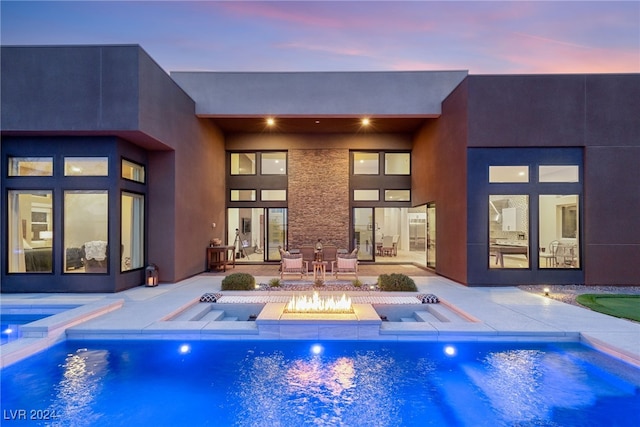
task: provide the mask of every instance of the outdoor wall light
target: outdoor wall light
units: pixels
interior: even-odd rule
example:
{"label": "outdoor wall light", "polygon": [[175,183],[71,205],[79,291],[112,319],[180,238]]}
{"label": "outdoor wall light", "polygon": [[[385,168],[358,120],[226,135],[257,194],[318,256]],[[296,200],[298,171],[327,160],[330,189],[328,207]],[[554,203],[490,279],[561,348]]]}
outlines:
{"label": "outdoor wall light", "polygon": [[363,118],[362,121],[362,125],[364,126],[368,126],[370,123],[370,119],[368,118]]}
{"label": "outdoor wall light", "polygon": [[272,118],[268,118],[267,117],[266,122],[268,126],[273,126],[275,124],[275,120]]}
{"label": "outdoor wall light", "polygon": [[550,290],[548,287],[545,287],[543,290],[545,296],[549,296]]}

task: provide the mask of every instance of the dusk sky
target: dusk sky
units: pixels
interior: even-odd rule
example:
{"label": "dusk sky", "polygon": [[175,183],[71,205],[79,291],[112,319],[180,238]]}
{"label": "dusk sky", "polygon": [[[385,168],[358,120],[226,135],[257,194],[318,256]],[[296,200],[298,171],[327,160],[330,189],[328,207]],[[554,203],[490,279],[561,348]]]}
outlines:
{"label": "dusk sky", "polygon": [[193,70],[222,71],[329,71],[468,70],[472,74],[557,73],[640,73],[640,1],[279,1],[2,1],[0,35],[2,45],[119,44],[139,44],[167,71]]}

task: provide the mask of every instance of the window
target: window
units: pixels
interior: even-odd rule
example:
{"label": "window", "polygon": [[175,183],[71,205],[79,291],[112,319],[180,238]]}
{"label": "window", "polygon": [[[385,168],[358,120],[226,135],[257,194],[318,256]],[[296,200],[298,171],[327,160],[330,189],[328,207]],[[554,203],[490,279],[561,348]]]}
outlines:
{"label": "window", "polygon": [[53,273],[52,239],[53,240],[52,191],[26,190],[28,191],[8,191],[8,213],[8,273],[14,273]]}
{"label": "window", "polygon": [[286,201],[286,190],[261,190],[261,200],[264,201]]}
{"label": "window", "polygon": [[231,163],[230,167],[231,175],[256,175],[256,153],[231,153]]}
{"label": "window", "polygon": [[287,159],[286,152],[266,152],[261,154],[261,175],[287,175]]}
{"label": "window", "polygon": [[65,157],[64,162],[64,172],[65,176],[108,176],[108,157]]}
{"label": "window", "polygon": [[411,200],[410,195],[410,190],[385,190],[385,201],[409,201]]}
{"label": "window", "polygon": [[379,153],[363,152],[353,152],[353,173],[356,175],[379,175]]}
{"label": "window", "polygon": [[[64,246],[66,254],[81,253],[84,268],[73,269],[72,272],[99,273],[107,273],[109,257],[108,242],[108,191],[91,190],[87,191],[64,191]],[[69,263],[73,260],[67,254],[66,258],[65,271],[69,272],[71,269]],[[116,255],[120,251],[115,251]]]}
{"label": "window", "polygon": [[230,199],[232,201],[255,201],[256,199],[256,190],[231,190]]}
{"label": "window", "polygon": [[490,195],[488,200],[489,220],[489,268],[509,268],[520,269],[529,268],[529,195],[514,195]]}
{"label": "window", "polygon": [[539,195],[539,237],[540,247],[539,251],[540,261],[540,268],[578,268],[580,264],[580,256],[578,248],[579,202],[579,195]]}
{"label": "window", "polygon": [[385,153],[385,175],[410,175],[410,153]]}
{"label": "window", "polygon": [[558,182],[575,183],[579,182],[579,167],[576,165],[556,165],[552,166],[539,166],[539,182]]}
{"label": "window", "polygon": [[121,218],[121,240],[122,244],[121,251],[121,272],[144,267],[144,195],[123,192],[121,203],[122,207]]}
{"label": "window", "polygon": [[372,189],[368,190],[354,190],[353,195],[353,201],[378,201],[380,196],[378,189]]}
{"label": "window", "polygon": [[122,174],[122,178],[127,179],[138,182],[143,183],[145,182],[145,170],[144,166],[135,163],[124,159],[123,158],[121,164]]}
{"label": "window", "polygon": [[525,183],[529,182],[529,166],[489,166],[489,183]]}
{"label": "window", "polygon": [[8,176],[53,176],[53,157],[9,157],[9,165]]}

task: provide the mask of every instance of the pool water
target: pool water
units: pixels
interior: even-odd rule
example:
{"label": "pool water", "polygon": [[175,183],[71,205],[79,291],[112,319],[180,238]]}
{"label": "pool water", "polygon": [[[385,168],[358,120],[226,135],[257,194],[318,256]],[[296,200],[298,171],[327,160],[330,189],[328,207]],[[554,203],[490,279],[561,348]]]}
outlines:
{"label": "pool water", "polygon": [[[232,341],[200,341],[191,343],[174,341],[112,342],[67,341],[6,368],[1,373],[3,420],[13,425],[112,426],[346,426],[636,426],[640,424],[640,370],[576,343],[548,344],[517,344],[385,342]],[[27,419],[18,418],[22,409]]]}
{"label": "pool water", "polygon": [[49,316],[49,314],[2,314],[0,317],[0,346],[15,340],[22,336],[20,326]]}

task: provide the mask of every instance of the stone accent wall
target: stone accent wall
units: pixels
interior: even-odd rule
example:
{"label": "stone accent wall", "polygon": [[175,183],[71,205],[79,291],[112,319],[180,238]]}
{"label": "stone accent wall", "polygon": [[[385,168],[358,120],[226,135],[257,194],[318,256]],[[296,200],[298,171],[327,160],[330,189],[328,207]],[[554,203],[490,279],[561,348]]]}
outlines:
{"label": "stone accent wall", "polygon": [[290,149],[288,157],[288,173],[289,177],[288,188],[288,213],[289,227],[288,232],[289,248],[296,248],[304,244],[315,244],[318,238],[322,239],[323,244],[334,244],[340,248],[350,249],[349,240],[349,149]]}

